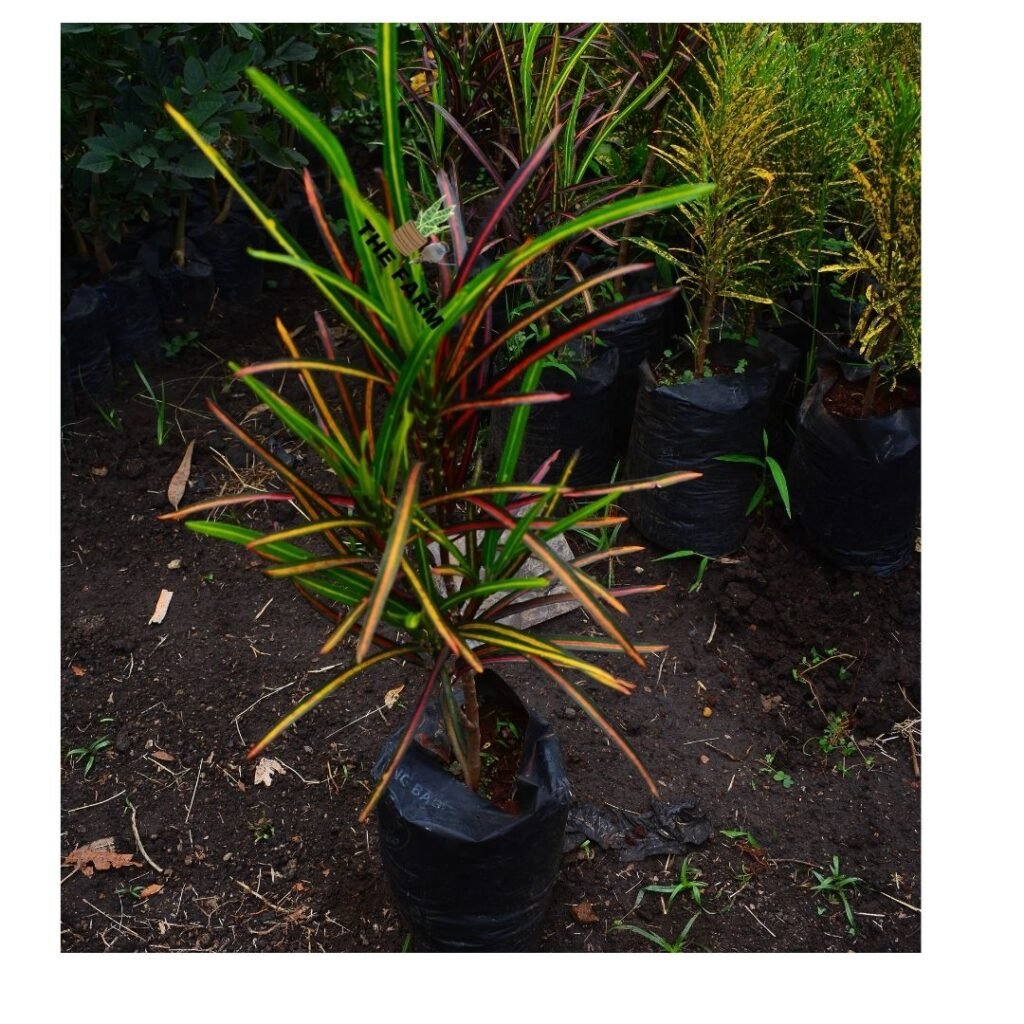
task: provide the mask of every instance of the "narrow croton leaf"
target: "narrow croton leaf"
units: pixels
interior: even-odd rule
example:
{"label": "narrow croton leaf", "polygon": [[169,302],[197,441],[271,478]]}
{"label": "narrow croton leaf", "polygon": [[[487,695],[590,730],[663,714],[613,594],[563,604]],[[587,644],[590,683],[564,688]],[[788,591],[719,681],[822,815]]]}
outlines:
{"label": "narrow croton leaf", "polygon": [[422,720],[429,702],[437,686],[439,678],[449,658],[448,651],[442,651],[437,658],[389,763],[385,768],[367,803],[360,812],[358,820],[362,823],[366,821],[385,791],[413,739],[416,729]]}
{"label": "narrow croton leaf", "polygon": [[391,592],[403,560],[403,551],[406,546],[412,515],[418,494],[423,463],[417,461],[412,467],[395,508],[394,516],[366,613],[362,634],[356,649],[355,656],[357,663],[363,661],[368,652],[372,634],[376,629],[382,615],[385,602]]}
{"label": "narrow croton leaf", "polygon": [[636,685],[616,676],[604,669],[566,652],[548,638],[542,638],[510,626],[489,622],[477,621],[461,625],[459,631],[464,638],[482,645],[476,652],[480,658],[495,650],[503,650],[516,653],[541,656],[556,664],[581,672],[599,683],[624,694],[632,693]]}
{"label": "narrow croton leaf", "polygon": [[575,686],[557,671],[554,666],[536,655],[526,654],[528,660],[555,681],[561,690],[582,709],[609,738],[626,758],[630,761],[643,779],[653,796],[657,797],[659,792],[656,784],[638,756],[626,740],[598,710],[594,704]]}
{"label": "narrow croton leaf", "polygon": [[252,747],[247,754],[247,760],[257,756],[275,739],[288,728],[347,682],[375,666],[391,660],[400,660],[403,656],[415,654],[419,648],[413,645],[406,645],[378,653],[344,671],[297,705]]}
{"label": "narrow croton leaf", "polygon": [[[647,664],[618,627],[608,616],[593,597],[590,590],[595,581],[582,582],[583,575],[564,562],[543,542],[527,533],[523,534],[523,542],[559,579],[577,600],[581,606],[604,631],[608,636],[618,641],[627,655],[643,668]],[[480,498],[472,498],[475,504],[510,529],[515,529],[516,521],[497,506]]]}

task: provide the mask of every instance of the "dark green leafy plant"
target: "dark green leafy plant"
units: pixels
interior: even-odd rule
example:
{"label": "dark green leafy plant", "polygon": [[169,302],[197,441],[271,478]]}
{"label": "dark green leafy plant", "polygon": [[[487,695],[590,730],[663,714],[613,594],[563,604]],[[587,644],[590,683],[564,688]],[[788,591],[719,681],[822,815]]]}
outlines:
{"label": "dark green leafy plant", "polygon": [[[306,194],[334,266],[313,264],[203,136],[173,107],[168,111],[247,203],[283,252],[253,255],[305,271],[364,348],[366,369],[336,359],[328,326],[317,318],[322,354],[305,358],[280,320],[276,324],[287,358],[232,369],[331,474],[337,487],[327,492],[284,463],[211,401],[214,417],[281,477],[286,491],[212,499],[164,516],[173,520],[254,501],[295,502],[307,521],[299,527],[265,533],[220,521],[190,519],[191,530],[245,546],[268,561],[267,575],[289,580],[332,627],[323,652],[353,638],[352,664],[293,709],[248,752],[252,758],[292,724],[352,679],[385,662],[399,660],[417,666],[425,680],[392,758],[360,816],[364,821],[384,792],[431,699],[437,697],[449,742],[467,785],[475,789],[480,779],[480,736],[475,677],[488,666],[511,662],[529,663],[587,713],[636,767],[654,793],[656,786],[637,756],[566,670],[627,694],[635,685],[580,655],[620,651],[642,668],[645,654],[663,648],[629,641],[613,617],[628,596],[657,587],[604,587],[582,570],[618,552],[564,560],[549,545],[569,529],[610,527],[622,520],[606,512],[623,492],[680,483],[694,474],[679,472],[651,479],[576,490],[571,484],[572,459],[557,481],[544,481],[557,452],[526,481],[513,480],[530,406],[563,397],[535,391],[541,360],[562,345],[629,311],[665,302],[671,291],[628,300],[559,329],[491,380],[486,373],[489,361],[510,338],[589,286],[630,272],[633,267],[611,269],[546,300],[487,343],[480,343],[479,326],[506,283],[554,247],[578,233],[704,196],[713,186],[685,184],[595,208],[522,243],[484,270],[475,269],[492,233],[551,152],[559,131],[549,133],[506,185],[486,223],[471,241],[463,231],[457,192],[446,174],[438,175],[438,188],[449,208],[453,270],[438,264],[436,287],[421,263],[401,260],[392,243],[395,230],[413,218],[400,137],[395,27],[383,25],[375,44],[382,123],[383,213],[363,196],[341,143],[294,97],[257,70],[248,71],[253,85],[325,159],[341,191],[355,262],[341,253],[307,172]],[[536,637],[504,622],[510,615],[568,598],[577,602],[605,636]],[[482,483],[474,454],[481,413],[494,408],[514,410],[494,482]],[[312,418],[259,379],[264,373],[297,373],[314,405]],[[519,574],[531,556],[542,565],[532,576]],[[568,593],[545,593],[557,581]],[[563,498],[580,503],[566,512]]]}

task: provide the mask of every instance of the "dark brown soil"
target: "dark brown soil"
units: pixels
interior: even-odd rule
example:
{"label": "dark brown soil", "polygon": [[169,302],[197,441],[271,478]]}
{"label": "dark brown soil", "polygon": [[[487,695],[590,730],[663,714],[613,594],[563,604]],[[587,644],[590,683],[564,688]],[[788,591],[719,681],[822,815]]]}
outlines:
{"label": "dark brown soil", "polygon": [[[114,402],[124,426],[115,431],[90,409],[63,430],[62,486],[61,855],[107,836],[138,865],[91,872],[61,868],[61,945],[65,951],[400,951],[408,936],[385,886],[373,831],[356,823],[380,744],[404,721],[417,680],[400,666],[350,684],[278,740],[267,753],[283,770],[257,785],[246,748],[351,652],[317,656],[326,628],[290,586],[264,578],[256,557],[155,518],[168,509],[166,489],[190,439],[196,441],[187,499],[274,485],[208,413],[203,400],[211,394],[238,418],[255,405],[248,391],[228,378],[222,359],[277,356],[273,314],[293,329],[310,321],[315,302],[299,290],[272,294],[253,310],[221,308],[197,348],[150,374],[165,381],[174,425],[166,445],[156,446],[154,410],[127,376]],[[669,800],[695,799],[712,826],[711,839],[690,854],[687,871],[704,885],[699,897],[644,891],[679,880],[681,856],[625,861],[594,843],[566,854],[540,943],[541,951],[653,951],[655,942],[616,923],[636,926],[673,943],[697,912],[684,948],[717,951],[917,951],[920,947],[920,798],[919,784],[920,600],[918,561],[891,580],[854,575],[819,564],[777,509],[753,521],[745,549],[709,566],[701,588],[691,593],[695,564],[630,560],[614,567],[619,579],[665,582],[667,589],[636,601],[628,625],[632,637],[671,644],[667,656],[651,656],[633,697],[596,693],[601,707],[639,752]],[[576,800],[642,812],[650,806],[645,788],[600,732],[542,680],[509,670],[527,702],[558,726]],[[835,856],[840,874],[862,879],[847,892],[857,931],[851,935],[839,900],[813,891],[814,871],[827,876]],[[251,428],[294,459],[303,457],[262,411],[253,410]],[[91,771],[67,752],[104,740]],[[174,594],[163,623],[147,625],[162,588]],[[255,504],[239,517],[265,527],[272,516]],[[405,687],[390,710],[384,694]]]}

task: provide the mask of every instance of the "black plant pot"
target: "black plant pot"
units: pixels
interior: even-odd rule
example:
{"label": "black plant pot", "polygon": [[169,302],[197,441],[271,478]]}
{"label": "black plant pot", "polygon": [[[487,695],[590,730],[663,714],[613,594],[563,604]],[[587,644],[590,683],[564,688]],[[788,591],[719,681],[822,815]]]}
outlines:
{"label": "black plant pot", "polygon": [[259,228],[246,220],[229,220],[222,224],[210,224],[197,228],[191,232],[192,240],[213,267],[214,276],[219,296],[228,302],[247,303],[258,301],[262,294],[265,264],[249,255],[248,248],[264,248],[263,235]]}
{"label": "black plant pot", "polygon": [[754,331],[758,347],[773,354],[777,360],[778,366],[776,379],[770,399],[766,426],[769,442],[769,453],[784,465],[792,445],[796,413],[800,403],[800,391],[797,381],[798,372],[801,366],[801,353],[799,348],[773,332],[759,328]]}
{"label": "black plant pot", "polygon": [[633,311],[620,319],[599,329],[598,335],[602,341],[617,348],[619,352],[619,366],[613,410],[613,442],[617,454],[625,454],[628,444],[640,378],[639,369],[644,360],[660,357],[664,336],[665,305]]}
{"label": "black plant pot", "polygon": [[652,543],[669,550],[692,550],[711,557],[737,550],[747,532],[746,509],[760,478],[760,469],[750,464],[716,461],[719,455],[739,454],[762,457],[762,438],[777,373],[777,359],[769,351],[724,341],[709,348],[711,363],[735,367],[740,358],[748,360],[744,374],[726,374],[670,385],[658,385],[648,364],[643,365],[627,461],[628,477],[639,478],[685,469],[703,473],[700,478],[667,488],[626,495],[623,500],[635,528]]}
{"label": "black plant pot", "polygon": [[141,364],[154,363],[159,357],[159,348],[163,335],[163,330],[159,306],[148,276],[139,264],[118,264],[104,280],[100,288],[104,297],[107,310],[111,357],[116,366],[125,366],[137,362]]}
{"label": "black plant pot", "polygon": [[108,398],[114,389],[106,306],[99,290],[83,284],[75,290],[61,317],[62,352],[66,359],[68,376],[74,392],[84,394],[95,400]]}
{"label": "black plant pot", "polygon": [[172,335],[191,330],[201,330],[213,303],[215,292],[215,285],[212,266],[206,257],[201,254],[190,238],[185,241],[185,264],[180,268],[169,261],[173,246],[173,238],[170,231],[163,231],[153,236],[140,246],[138,261],[149,277],[154,290],[166,335]]}
{"label": "black plant pot", "polygon": [[921,484],[921,420],[919,407],[903,409],[889,415],[858,418],[834,415],[824,406],[825,397],[839,379],[838,369],[823,367],[799,410],[795,441],[786,472],[795,516],[799,520],[812,547],[840,568],[885,576],[895,573],[913,558]]}
{"label": "black plant pot", "polygon": [[[530,412],[517,470],[517,477],[526,481],[556,450],[560,453],[545,477],[545,482],[554,482],[575,450],[580,452],[570,483],[582,486],[604,483],[610,480],[614,472],[616,459],[614,440],[614,408],[620,355],[616,347],[608,346],[598,350],[589,365],[569,364],[575,376],[554,367],[546,367],[541,374],[538,390],[569,394],[569,398],[555,403],[535,405]],[[511,416],[506,410],[491,415],[491,451],[500,455]]]}
{"label": "black plant pot", "polygon": [[[520,813],[505,812],[465,787],[422,741],[413,741],[378,806],[377,816],[383,865],[393,896],[413,934],[416,951],[515,952],[528,950],[536,943],[558,872],[570,796],[560,745],[549,725],[528,711],[496,674],[487,671],[476,679],[482,715],[493,707],[526,721],[515,794]],[[416,738],[431,737],[430,746],[446,745],[437,706],[429,708]],[[378,779],[398,743],[398,733],[388,741],[373,772]]]}

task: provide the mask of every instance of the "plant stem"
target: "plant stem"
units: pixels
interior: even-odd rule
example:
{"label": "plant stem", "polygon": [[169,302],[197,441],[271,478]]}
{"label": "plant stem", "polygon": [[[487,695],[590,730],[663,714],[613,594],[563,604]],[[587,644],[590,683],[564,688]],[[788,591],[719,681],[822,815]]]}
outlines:
{"label": "plant stem", "polygon": [[174,246],[171,253],[171,263],[178,268],[183,268],[186,260],[185,249],[185,234],[188,203],[188,193],[183,193],[179,199],[179,205],[175,228]]}
{"label": "plant stem", "polygon": [[862,405],[861,412],[863,416],[867,416],[871,415],[874,405],[877,388],[880,377],[880,365],[876,362],[872,367],[871,372],[865,392]]}
{"label": "plant stem", "polygon": [[465,785],[474,792],[478,790],[480,779],[480,738],[479,709],[476,690],[475,674],[469,669],[462,680],[464,696],[464,706],[459,712],[465,735],[465,760],[462,766]]}

